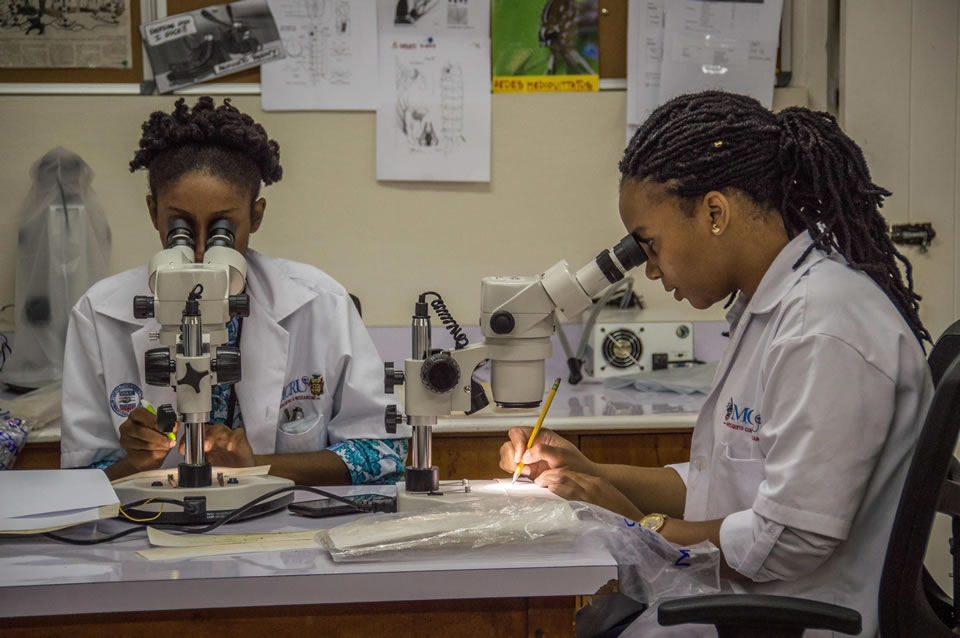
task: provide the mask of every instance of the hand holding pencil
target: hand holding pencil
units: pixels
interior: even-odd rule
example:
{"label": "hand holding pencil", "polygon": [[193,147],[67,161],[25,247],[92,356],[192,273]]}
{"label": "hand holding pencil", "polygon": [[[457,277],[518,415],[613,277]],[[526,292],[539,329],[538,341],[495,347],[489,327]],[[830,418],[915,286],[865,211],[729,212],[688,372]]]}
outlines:
{"label": "hand holding pencil", "polygon": [[[527,451],[532,447],[541,427],[555,395],[562,379],[557,377],[545,402],[535,426],[530,435],[526,447]],[[517,464],[513,474],[511,485],[515,484],[525,464],[520,460]]]}

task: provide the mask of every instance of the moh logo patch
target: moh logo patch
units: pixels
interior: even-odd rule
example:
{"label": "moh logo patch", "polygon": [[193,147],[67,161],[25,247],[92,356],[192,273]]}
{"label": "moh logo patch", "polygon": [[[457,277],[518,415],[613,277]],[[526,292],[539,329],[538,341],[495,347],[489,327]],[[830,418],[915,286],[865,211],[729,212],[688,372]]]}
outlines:
{"label": "moh logo patch", "polygon": [[139,387],[132,383],[121,383],[112,390],[109,401],[111,409],[117,415],[125,418],[140,404],[143,397],[143,393]]}

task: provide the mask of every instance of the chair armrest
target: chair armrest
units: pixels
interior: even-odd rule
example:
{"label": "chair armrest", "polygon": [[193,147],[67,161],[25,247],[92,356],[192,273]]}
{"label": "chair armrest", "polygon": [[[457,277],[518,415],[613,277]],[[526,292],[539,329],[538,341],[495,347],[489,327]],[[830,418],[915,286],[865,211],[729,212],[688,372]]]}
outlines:
{"label": "chair armrest", "polygon": [[658,618],[660,625],[667,626],[681,624],[712,624],[718,627],[791,630],[816,629],[825,629],[853,635],[859,634],[862,629],[861,616],[857,611],[835,605],[799,598],[769,595],[721,594],[687,597],[664,601],[659,607]]}

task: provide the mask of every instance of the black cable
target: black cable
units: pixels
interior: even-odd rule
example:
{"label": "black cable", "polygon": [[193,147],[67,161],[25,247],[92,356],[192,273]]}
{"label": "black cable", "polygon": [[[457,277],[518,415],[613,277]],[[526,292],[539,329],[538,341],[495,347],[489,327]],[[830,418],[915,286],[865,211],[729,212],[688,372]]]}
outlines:
{"label": "black cable", "polygon": [[276,489],[261,496],[232,511],[224,517],[204,527],[193,529],[167,525],[156,525],[156,529],[174,529],[193,534],[201,534],[209,532],[238,517],[271,497],[287,492],[300,490],[309,492],[344,503],[353,507],[360,513],[372,512],[373,510],[363,506],[344,497],[313,487],[293,485]]}
{"label": "black cable", "polygon": [[454,339],[455,349],[461,349],[470,344],[467,336],[463,331],[460,325],[455,321],[440,295],[433,291],[428,291],[423,293],[419,297],[419,302],[424,304],[426,296],[431,295],[436,296],[436,300],[429,302],[443,325],[450,333]]}
{"label": "black cable", "polygon": [[[193,534],[201,534],[209,532],[235,519],[271,497],[287,492],[300,490],[305,491],[339,501],[352,507],[359,513],[367,513],[375,511],[372,507],[365,506],[341,496],[314,487],[294,485],[280,488],[264,494],[257,498],[232,511],[224,517],[207,526],[198,528],[169,525],[154,525],[155,529],[175,530]],[[128,535],[145,528],[152,521],[130,521],[141,525],[109,536],[92,539],[75,539],[47,532],[41,535],[56,541],[77,545],[93,545],[112,541]],[[124,509],[130,509],[145,504],[148,500],[152,503],[168,503],[178,505],[186,510],[188,506],[184,501],[164,498],[149,498],[131,502],[120,507]]]}
{"label": "black cable", "polygon": [[57,541],[75,545],[92,545],[112,541],[144,529],[142,526],[134,526],[119,533],[104,537],[100,537],[93,539],[75,539],[47,532],[42,534],[43,536]]}
{"label": "black cable", "polygon": [[[112,535],[90,539],[76,539],[48,532],[41,535],[54,540],[75,545],[93,545],[112,541],[141,530],[146,526],[135,526],[120,532]],[[148,501],[156,503],[166,503],[178,505],[182,507],[186,506],[185,502],[180,500],[154,497],[137,501],[121,506],[121,509],[128,508],[132,508],[143,504]],[[149,522],[147,521],[129,521],[136,523]]]}

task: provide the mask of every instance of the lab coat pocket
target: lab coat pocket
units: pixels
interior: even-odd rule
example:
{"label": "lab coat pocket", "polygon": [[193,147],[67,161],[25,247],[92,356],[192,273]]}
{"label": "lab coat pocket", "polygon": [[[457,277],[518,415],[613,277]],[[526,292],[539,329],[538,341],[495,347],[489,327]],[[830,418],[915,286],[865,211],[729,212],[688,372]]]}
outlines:
{"label": "lab coat pocket", "polygon": [[319,451],[325,448],[325,436],[326,428],[321,414],[307,416],[291,421],[282,423],[278,426],[277,433],[275,451],[280,454]]}
{"label": "lab coat pocket", "polygon": [[723,442],[718,448],[715,460],[715,466],[711,483],[711,491],[710,508],[714,518],[720,518],[735,512],[750,509],[756,497],[760,483],[765,479],[764,458],[749,457],[746,451],[733,448]]}

